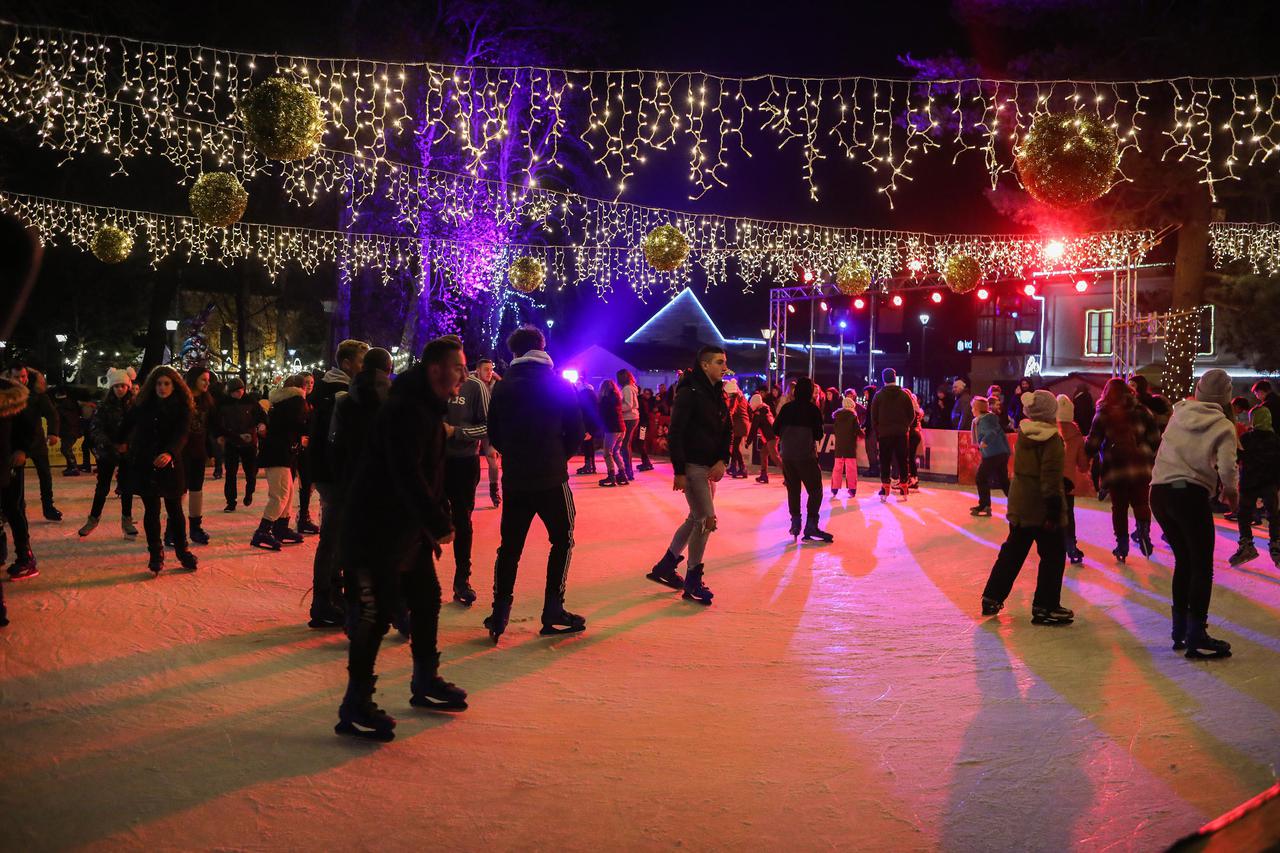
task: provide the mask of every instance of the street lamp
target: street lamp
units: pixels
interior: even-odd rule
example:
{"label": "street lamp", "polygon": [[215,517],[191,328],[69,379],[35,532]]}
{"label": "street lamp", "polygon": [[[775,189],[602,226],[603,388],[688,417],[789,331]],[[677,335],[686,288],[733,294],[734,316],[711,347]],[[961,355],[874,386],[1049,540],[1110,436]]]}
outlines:
{"label": "street lamp", "polygon": [[929,313],[921,313],[918,318],[921,324],[922,330],[921,357],[921,375],[923,376],[927,369],[926,352],[927,334],[928,324],[931,319]]}
{"label": "street lamp", "polygon": [[547,328],[551,330],[554,326],[554,319],[549,318],[546,322]]}
{"label": "street lamp", "polygon": [[179,327],[179,321],[174,319],[166,320],[165,326],[167,331],[172,332],[177,331]]}

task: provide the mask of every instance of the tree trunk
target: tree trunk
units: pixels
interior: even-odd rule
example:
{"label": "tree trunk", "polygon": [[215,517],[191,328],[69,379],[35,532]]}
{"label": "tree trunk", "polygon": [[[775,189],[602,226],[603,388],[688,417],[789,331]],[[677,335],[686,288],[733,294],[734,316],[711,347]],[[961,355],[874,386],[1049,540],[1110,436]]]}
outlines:
{"label": "tree trunk", "polygon": [[167,275],[161,274],[155,277],[150,300],[146,341],[143,360],[138,380],[144,380],[151,369],[161,364],[169,336],[166,326],[178,288],[178,276],[172,273]]}
{"label": "tree trunk", "polygon": [[[1181,226],[1179,230],[1173,284],[1172,311],[1190,310],[1204,304],[1209,243],[1209,228],[1211,213],[1211,200],[1207,186],[1196,182],[1189,182],[1182,195]],[[1165,345],[1165,364],[1161,380],[1165,393],[1174,400],[1181,399],[1191,392],[1193,385],[1193,370],[1198,341],[1199,316],[1190,316],[1171,322]]]}
{"label": "tree trunk", "polygon": [[250,293],[249,286],[249,274],[246,265],[241,264],[239,284],[235,297],[237,358],[239,366],[239,373],[241,380],[247,384],[248,378],[247,364],[248,346],[248,305]]}

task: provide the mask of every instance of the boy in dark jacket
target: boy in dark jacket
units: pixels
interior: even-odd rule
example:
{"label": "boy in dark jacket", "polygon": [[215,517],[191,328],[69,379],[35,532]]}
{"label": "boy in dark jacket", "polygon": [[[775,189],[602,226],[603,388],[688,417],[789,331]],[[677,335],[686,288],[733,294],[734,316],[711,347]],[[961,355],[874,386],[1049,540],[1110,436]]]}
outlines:
{"label": "boy in dark jacket", "polygon": [[[49,521],[62,521],[63,515],[54,504],[53,484],[49,458],[49,447],[57,442],[57,437],[60,427],[58,412],[49,396],[46,379],[41,372],[31,367],[20,365],[9,370],[10,379],[27,387],[30,395],[26,407],[20,416],[28,421],[27,428],[30,434],[30,444],[25,450],[37,474],[44,518]],[[45,421],[49,426],[46,434]]]}
{"label": "boy in dark jacket", "polygon": [[[12,531],[15,561],[8,569],[9,577],[16,580],[38,575],[37,563],[31,551],[24,496],[24,479],[27,450],[33,438],[30,419],[23,416],[30,396],[27,387],[18,382],[0,378],[0,515]],[[7,558],[8,544],[4,526],[0,524],[0,564]],[[4,610],[0,606],[0,618]]]}
{"label": "boy in dark jacket", "polygon": [[1231,566],[1239,566],[1257,557],[1258,553],[1254,544],[1252,528],[1256,505],[1260,499],[1267,514],[1270,531],[1270,556],[1280,568],[1280,528],[1277,524],[1277,494],[1280,487],[1280,437],[1274,430],[1271,411],[1261,404],[1250,411],[1250,429],[1240,437],[1239,467],[1240,475],[1238,520],[1239,548],[1229,559]]}
{"label": "boy in dark jacket", "polygon": [[353,614],[350,637],[347,687],[335,732],[386,740],[394,738],[395,721],[373,702],[376,658],[381,641],[402,601],[409,609],[413,666],[410,704],[437,710],[465,710],[467,693],[439,677],[438,626],[441,590],[434,562],[454,537],[444,490],[445,444],[453,430],[445,423],[447,400],[456,395],[466,373],[465,356],[456,339],[439,338],[426,345],[421,362],[396,378],[386,402],[378,409],[343,507],[337,544]]}
{"label": "boy in dark jacket", "polygon": [[476,490],[480,482],[480,456],[482,444],[488,439],[487,423],[490,393],[489,386],[473,375],[468,377],[448,403],[447,422],[455,429],[446,446],[445,475],[445,491],[449,502],[455,535],[453,546],[455,569],[453,584],[453,601],[469,608],[476,600],[476,594],[470,585],[473,532],[472,515],[474,511]]}
{"label": "boy in dark jacket", "polygon": [[[717,528],[714,501],[715,486],[725,475],[730,458],[732,426],[723,388],[723,378],[728,371],[726,351],[716,346],[704,346],[698,352],[694,367],[682,377],[676,389],[668,435],[668,447],[674,473],[673,489],[684,493],[689,509],[688,516],[676,532],[668,549],[646,577],[683,592],[683,599],[706,605],[712,604],[713,594],[703,583],[703,556],[709,535]],[[690,566],[687,576],[683,578],[676,572],[687,546]]]}
{"label": "boy in dark jacket", "polygon": [[1066,624],[1073,621],[1074,612],[1061,606],[1060,597],[1066,558],[1062,529],[1067,520],[1064,486],[1065,446],[1056,424],[1057,400],[1051,392],[1040,390],[1022,395],[1022,402],[1025,419],[1021,422],[1014,455],[1014,478],[1009,497],[1007,515],[1010,527],[1008,538],[1002,546],[983,593],[981,606],[983,615],[995,615],[1001,610],[1034,542],[1039,555],[1039,570],[1032,610],[1032,622],[1039,625]]}
{"label": "boy in dark jacket", "polygon": [[822,475],[817,458],[816,445],[823,437],[823,418],[820,410],[814,402],[814,385],[811,379],[802,376],[796,383],[794,398],[781,407],[774,425],[775,430],[779,437],[779,446],[791,520],[790,534],[794,538],[801,534],[800,495],[802,485],[808,496],[803,534],[805,540],[833,541],[833,535],[819,528],[819,516],[822,498]]}
{"label": "boy in dark jacket", "polygon": [[110,491],[113,477],[119,477],[122,531],[128,536],[136,536],[138,532],[132,520],[133,494],[126,488],[130,478],[126,472],[124,456],[120,449],[125,446],[124,423],[134,401],[132,382],[125,370],[110,368],[107,372],[108,391],[95,411],[89,434],[83,440],[93,444],[94,453],[98,460],[97,483],[88,519],[78,532],[81,537],[88,536],[98,525]]}
{"label": "boy in dark jacket", "polygon": [[238,497],[237,472],[242,466],[245,480],[244,505],[251,506],[256,486],[258,446],[260,440],[266,433],[267,416],[260,405],[247,397],[244,382],[236,377],[227,382],[225,396],[217,405],[212,415],[211,432],[218,444],[222,447],[224,459],[224,497],[226,501],[224,512],[235,512]]}
{"label": "boy in dark jacket", "polygon": [[872,402],[869,417],[879,445],[880,474],[882,485],[879,494],[882,502],[886,501],[889,493],[892,470],[896,461],[900,494],[899,501],[906,501],[909,490],[909,473],[907,460],[909,443],[909,433],[916,418],[916,407],[911,397],[897,383],[897,375],[894,369],[886,367],[882,373],[884,387],[876,393]]}
{"label": "boy in dark jacket", "polygon": [[533,327],[520,327],[509,336],[506,344],[515,357],[502,381],[496,385],[491,394],[488,425],[490,441],[503,458],[502,483],[505,499],[501,505],[500,542],[495,566],[493,612],[484,622],[495,644],[507,628],[518,566],[531,522],[536,515],[543,521],[550,539],[541,633],[547,635],[584,631],[585,619],[564,609],[566,581],[572,551],[575,510],[567,472],[568,460],[577,452],[585,434],[577,397],[569,383],[555,373],[542,333]]}

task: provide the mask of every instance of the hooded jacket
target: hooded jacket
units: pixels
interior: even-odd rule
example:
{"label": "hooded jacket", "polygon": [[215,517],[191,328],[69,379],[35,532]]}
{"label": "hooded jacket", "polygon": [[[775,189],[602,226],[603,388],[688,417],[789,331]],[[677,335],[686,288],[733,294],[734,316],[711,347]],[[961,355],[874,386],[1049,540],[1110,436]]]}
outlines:
{"label": "hooded jacket", "polygon": [[312,482],[327,483],[334,481],[329,461],[328,434],[337,393],[348,390],[353,378],[339,367],[331,367],[313,389],[308,403],[312,411],[306,455],[307,469]]}
{"label": "hooded jacket", "polygon": [[533,350],[513,360],[502,381],[495,386],[491,394],[488,424],[490,442],[503,457],[502,480],[505,490],[536,491],[556,488],[568,482],[567,460],[579,452],[585,434],[577,396],[568,382],[554,373],[552,359],[542,350]]}
{"label": "hooded jacket", "polygon": [[19,383],[0,377],[0,487],[8,486],[13,475],[12,454],[16,449],[24,452],[30,441],[28,421],[20,417],[26,407],[29,396],[29,390]]}
{"label": "hooded jacket", "polygon": [[1063,437],[1065,451],[1064,466],[1064,476],[1072,483],[1074,492],[1079,492],[1090,482],[1089,471],[1089,459],[1084,449],[1085,443],[1083,434],[1074,419],[1069,421],[1058,421],[1059,434]]}
{"label": "hooded jacket", "polygon": [[809,399],[802,399],[798,397],[782,405],[774,424],[774,428],[779,438],[779,455],[782,460],[795,460],[816,459],[817,455],[816,445],[823,437],[823,418],[820,408]]}
{"label": "hooded jacket", "polygon": [[747,437],[749,443],[754,442],[758,436],[764,443],[775,441],[776,435],[773,427],[774,421],[774,414],[772,408],[766,403],[762,403],[752,412],[750,430]]}
{"label": "hooded jacket", "polygon": [[131,391],[120,398],[109,388],[103,401],[98,405],[91,422],[90,433],[94,454],[100,462],[114,463],[120,461],[116,445],[124,442],[126,438],[124,431],[126,419],[136,399]]}
{"label": "hooded jacket", "polygon": [[[446,403],[431,389],[425,364],[419,363],[397,377],[372,419],[343,504],[339,545],[344,566],[368,566],[382,579],[408,563],[419,548],[436,549],[438,541],[453,530],[444,491],[445,421]],[[353,389],[361,409],[373,406],[379,382],[369,381]]]}
{"label": "hooded jacket", "polygon": [[271,407],[267,416],[268,430],[261,444],[258,462],[261,468],[276,467],[296,468],[301,448],[301,438],[307,434],[309,410],[301,388],[283,386],[271,390],[268,397]]}
{"label": "hooded jacket", "polygon": [[58,413],[48,393],[47,381],[41,372],[32,368],[28,368],[28,398],[26,407],[19,416],[27,421],[26,431],[30,434],[28,446],[24,449],[30,456],[47,455],[48,451],[47,438],[44,422],[48,422],[48,434],[57,435],[60,425]]}
{"label": "hooded jacket", "polygon": [[[191,410],[175,394],[167,398],[152,397],[144,403],[136,403],[128,410],[123,429],[127,451],[126,479],[131,485],[128,491],[140,495],[156,494],[161,497],[178,498],[185,492],[185,470],[182,459],[191,424]],[[164,468],[155,468],[154,460],[163,452],[172,456],[172,461]]]}
{"label": "hooded jacket", "polygon": [[1014,449],[1013,476],[1007,507],[1007,518],[1012,527],[1040,527],[1049,519],[1056,525],[1066,525],[1064,478],[1065,446],[1056,424],[1027,419],[1020,424],[1018,438]]}
{"label": "hooded jacket", "polygon": [[1008,440],[997,416],[990,412],[986,412],[972,422],[972,435],[975,443],[979,448],[983,459],[993,458],[1002,455],[1007,456],[1011,453]]}
{"label": "hooded jacket", "polygon": [[863,433],[855,409],[843,406],[833,414],[835,443],[835,456],[839,458],[856,458],[857,440]]}
{"label": "hooded jacket", "polygon": [[583,419],[585,431],[594,437],[598,437],[603,432],[598,410],[599,400],[594,390],[588,385],[584,385],[577,393],[580,411]]}
{"label": "hooded jacket", "polygon": [[1085,447],[1087,456],[1094,457],[1101,451],[1104,483],[1111,484],[1121,481],[1144,481],[1152,477],[1152,465],[1160,439],[1153,416],[1131,396],[1125,395],[1120,403],[1099,403]]}
{"label": "hooded jacket", "polygon": [[336,397],[327,439],[329,446],[329,462],[334,484],[341,498],[345,498],[369,439],[378,412],[389,396],[391,382],[387,373],[370,368],[360,371],[352,381],[348,391],[340,392]]}
{"label": "hooded jacket", "polygon": [[870,413],[873,428],[878,438],[887,438],[907,435],[916,419],[916,407],[908,393],[896,384],[889,384],[877,392],[872,401]]}
{"label": "hooded jacket", "polygon": [[1190,399],[1176,403],[1156,457],[1152,478],[1153,486],[1185,482],[1203,486],[1212,496],[1220,479],[1226,492],[1235,492],[1237,488],[1237,439],[1234,425],[1219,404]]}
{"label": "hooded jacket", "polygon": [[668,448],[675,476],[685,475],[688,463],[711,467],[718,462],[729,463],[732,438],[731,419],[723,391],[723,382],[713,383],[701,367],[697,366],[685,374],[676,388],[668,434]]}

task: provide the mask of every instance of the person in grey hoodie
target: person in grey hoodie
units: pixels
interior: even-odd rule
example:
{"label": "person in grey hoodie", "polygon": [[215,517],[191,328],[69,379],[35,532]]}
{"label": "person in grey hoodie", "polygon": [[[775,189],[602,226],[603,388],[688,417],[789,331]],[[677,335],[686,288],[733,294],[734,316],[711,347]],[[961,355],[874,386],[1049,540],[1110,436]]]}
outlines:
{"label": "person in grey hoodie", "polygon": [[1184,649],[1187,659],[1225,658],[1231,655],[1230,644],[1207,634],[1207,620],[1213,581],[1213,557],[1215,533],[1211,500],[1220,481],[1223,499],[1233,510],[1237,503],[1237,438],[1234,423],[1227,414],[1232,394],[1232,381],[1226,372],[1217,368],[1206,371],[1197,384],[1194,398],[1176,403],[1156,456],[1151,481],[1151,507],[1174,552],[1175,566],[1172,581],[1172,637],[1175,651]]}
{"label": "person in grey hoodie", "polygon": [[[453,546],[455,565],[453,600],[467,608],[474,604],[477,595],[470,585],[473,533],[472,516],[475,506],[476,490],[480,482],[480,456],[482,443],[487,443],[488,435],[487,421],[490,396],[489,387],[472,372],[447,404],[446,423],[455,428],[445,445],[444,489],[449,502],[455,536]],[[455,336],[445,336],[449,339],[463,343]]]}
{"label": "person in grey hoodie", "polygon": [[909,492],[908,447],[908,434],[916,418],[916,406],[912,399],[897,383],[897,374],[893,368],[885,368],[882,373],[884,387],[877,392],[871,404],[870,419],[879,444],[880,472],[882,487],[879,493],[882,502],[886,501],[890,490],[891,469],[896,461],[901,501],[905,501]]}

